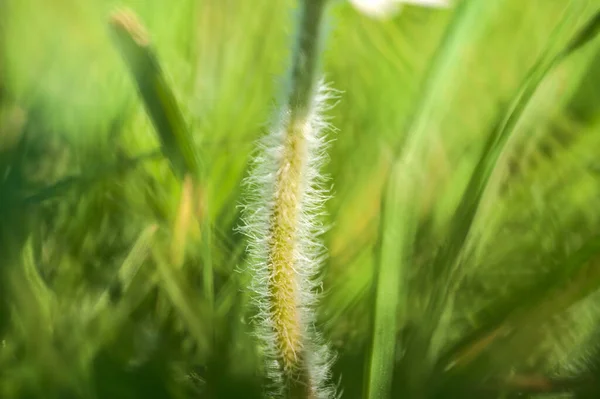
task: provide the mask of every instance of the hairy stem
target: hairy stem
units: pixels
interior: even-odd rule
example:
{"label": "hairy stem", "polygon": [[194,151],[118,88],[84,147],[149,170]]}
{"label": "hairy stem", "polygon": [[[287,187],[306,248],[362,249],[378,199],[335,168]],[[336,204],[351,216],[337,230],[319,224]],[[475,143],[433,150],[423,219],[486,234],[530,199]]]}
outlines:
{"label": "hairy stem", "polygon": [[320,132],[325,125],[320,116],[324,95],[318,88],[319,59],[323,26],[325,0],[300,0],[299,5],[297,27],[291,64],[286,84],[287,91],[271,133],[264,138],[263,150],[254,160],[254,168],[248,180],[250,195],[253,199],[244,229],[250,238],[249,249],[255,260],[253,285],[259,308],[259,335],[265,344],[267,365],[276,395],[288,398],[323,398],[333,396],[333,390],[324,386],[328,377],[329,356],[325,346],[320,344],[318,334],[313,328],[316,279],[318,272],[320,246],[315,240],[321,229],[317,219],[323,200],[319,169],[324,145]]}

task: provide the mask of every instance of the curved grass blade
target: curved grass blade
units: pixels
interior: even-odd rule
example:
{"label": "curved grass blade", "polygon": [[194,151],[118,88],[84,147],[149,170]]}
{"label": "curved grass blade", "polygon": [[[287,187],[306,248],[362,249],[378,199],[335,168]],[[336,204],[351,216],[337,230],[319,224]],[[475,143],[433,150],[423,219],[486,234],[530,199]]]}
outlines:
{"label": "curved grass blade", "polygon": [[[444,346],[444,336],[452,307],[452,294],[461,280],[460,259],[484,194],[497,161],[536,89],[551,69],[566,56],[589,40],[589,35],[569,45],[566,51],[558,52],[556,46],[557,40],[549,40],[550,44],[526,77],[506,112],[492,131],[460,202],[451,220],[447,238],[436,255],[431,266],[431,276],[445,284],[436,284],[440,289],[434,290],[426,309],[427,315],[409,338],[409,343],[403,360],[410,365],[407,390],[413,394],[426,391],[431,388],[425,386],[430,375],[435,372],[435,360],[439,351]],[[472,32],[469,28],[481,15],[483,2],[464,2],[445,42],[435,58],[417,114],[410,126],[415,130],[408,137],[407,147],[393,169],[414,166],[423,153],[426,143],[424,125],[434,103],[434,94],[438,87],[444,87],[444,70],[452,65],[456,47]],[[369,397],[384,397],[391,382],[380,380],[381,368],[393,366],[393,353],[395,334],[387,334],[387,348],[392,348],[391,354],[386,354],[374,344],[382,345],[379,330],[391,326],[382,324],[393,320],[392,316],[384,317],[380,314],[385,306],[390,314],[395,309],[398,299],[395,294],[382,300],[384,287],[391,285],[387,278],[395,279],[396,287],[401,287],[399,272],[394,267],[402,269],[408,267],[400,257],[393,266],[380,265],[378,281],[386,281],[381,294],[377,293],[375,322],[369,381]],[[410,249],[417,222],[412,218],[415,200],[405,196],[405,200],[392,206],[406,209],[392,214],[403,217],[393,220],[386,218],[383,223],[389,226],[382,229],[381,250],[405,253]],[[554,34],[556,38],[561,36],[573,20],[573,11],[560,23]],[[406,179],[404,189],[410,192],[418,186],[418,178],[414,176]],[[396,247],[385,245],[385,234],[399,238]],[[380,261],[391,257],[386,254],[380,254]],[[379,392],[374,390],[374,384],[380,384]],[[390,379],[391,373],[382,374]]]}
{"label": "curved grass blade", "polygon": [[586,45],[597,37],[600,32],[600,11],[597,11],[587,24],[583,27],[580,31],[566,47],[562,54],[562,58],[566,58],[571,54],[575,52]]}
{"label": "curved grass blade", "polygon": [[596,291],[600,285],[600,270],[599,265],[600,243],[600,237],[596,237],[584,245],[567,260],[564,265],[540,281],[536,286],[514,294],[507,298],[501,303],[494,303],[481,313],[492,315],[485,324],[456,345],[441,358],[440,365],[444,367],[444,371],[454,375],[461,373],[473,374],[476,367],[483,355],[499,347],[510,339],[525,326],[541,326],[554,315],[559,314]]}
{"label": "curved grass blade", "polygon": [[500,155],[506,143],[511,136],[535,92],[548,73],[570,53],[557,50],[558,38],[564,35],[578,14],[578,7],[573,7],[557,26],[547,47],[525,78],[517,91],[506,112],[496,125],[491,134],[459,204],[451,220],[446,242],[443,243],[432,264],[432,273],[438,281],[444,282],[433,293],[429,307],[429,317],[430,325],[424,339],[428,348],[427,353],[431,353],[436,358],[444,344],[444,336],[449,320],[444,314],[451,314],[453,293],[458,288],[463,276],[460,259],[465,249],[465,245],[481,203],[483,196]]}
{"label": "curved grass blade", "polygon": [[[507,113],[491,136],[485,151],[471,180],[456,214],[453,231],[462,237],[461,249],[470,227],[486,184],[490,176],[503,144],[517,124],[532,96],[548,73],[569,56],[592,40],[600,31],[598,27],[600,21],[598,12],[561,51],[556,52],[553,45],[553,40],[538,63],[531,70],[511,104]],[[565,279],[570,280],[576,277],[568,273],[578,272],[599,251],[598,242],[594,240],[584,246],[573,258],[567,269],[567,275],[552,276],[542,281],[535,291],[526,293],[522,296],[517,296],[520,301],[511,300],[510,304],[499,305],[492,313],[497,316],[487,325],[448,352],[442,358],[446,370],[454,366],[459,358],[465,363],[473,359],[498,338],[506,336],[508,332],[504,327],[507,317],[514,313],[515,309],[520,309],[519,314],[526,313],[521,320],[531,320],[540,314],[537,306],[554,293],[557,285]],[[452,284],[446,291],[444,296],[439,298],[440,302],[448,299],[449,291],[457,288],[460,278],[453,278],[450,274]],[[573,15],[565,17],[556,32],[556,36],[572,22]],[[453,253],[446,250],[441,251],[442,257],[440,263],[447,259],[448,255],[454,255],[454,261],[458,260],[459,252]],[[579,292],[588,294],[594,291],[593,287],[597,287],[598,280],[591,280],[592,287]],[[461,235],[461,224],[465,221],[469,223]],[[448,353],[453,353],[458,357],[449,361]],[[530,300],[524,304],[521,302],[524,297]],[[451,273],[456,273],[456,269],[449,269]],[[468,201],[474,201],[471,206]],[[454,268],[458,265],[454,262]]]}

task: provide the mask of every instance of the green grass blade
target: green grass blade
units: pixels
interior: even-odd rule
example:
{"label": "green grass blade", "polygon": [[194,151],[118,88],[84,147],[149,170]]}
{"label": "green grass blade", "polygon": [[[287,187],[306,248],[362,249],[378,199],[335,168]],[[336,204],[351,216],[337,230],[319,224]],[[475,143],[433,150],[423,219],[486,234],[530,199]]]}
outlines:
{"label": "green grass blade", "polygon": [[515,131],[517,125],[535,92],[543,80],[548,74],[563,58],[563,53],[557,51],[556,44],[558,40],[572,24],[574,17],[578,13],[572,8],[570,13],[565,16],[554,32],[554,38],[550,40],[549,44],[518,89],[507,110],[489,136],[488,141],[471,177],[460,202],[451,220],[447,238],[434,259],[431,272],[437,281],[443,282],[434,292],[429,309],[432,313],[429,317],[433,324],[431,331],[431,337],[436,353],[443,345],[443,336],[447,327],[443,313],[452,311],[452,296],[464,276],[459,259],[464,252],[466,242],[481,204],[482,199],[498,160],[508,140]]}
{"label": "green grass blade", "polygon": [[159,280],[158,284],[165,294],[170,303],[180,316],[189,333],[194,339],[200,351],[205,353],[208,349],[210,344],[210,337],[207,333],[212,329],[210,320],[206,316],[203,308],[199,308],[198,304],[201,303],[198,297],[182,271],[176,268],[166,260],[166,258],[159,250],[155,250],[154,252]]}
{"label": "green grass blade", "polygon": [[[163,151],[168,158],[176,175],[182,180],[187,174],[192,177],[194,185],[194,201],[200,201],[205,208],[204,190],[199,186],[200,175],[202,172],[200,159],[195,149],[193,138],[187,128],[175,97],[166,80],[157,57],[151,46],[147,33],[134,14],[130,11],[120,11],[113,14],[111,21],[111,25],[117,45],[135,80],[139,92],[148,113],[156,129],[162,144]],[[214,300],[214,273],[210,254],[212,229],[206,210],[203,208],[200,223],[202,237],[203,271],[205,295],[212,307]]]}
{"label": "green grass blade", "polygon": [[144,162],[156,159],[163,155],[157,150],[128,159],[123,160],[114,165],[102,167],[95,171],[89,173],[66,177],[42,189],[37,192],[19,199],[16,202],[27,206],[36,205],[64,194],[70,190],[76,188],[84,190],[93,184],[105,179],[108,179],[118,174],[134,171],[137,168]]}
{"label": "green grass blade", "polygon": [[566,47],[563,53],[562,57],[565,58],[571,54],[575,52],[586,45],[597,37],[600,32],[600,11],[597,11],[594,15]]}
{"label": "green grass blade", "polygon": [[375,287],[375,307],[370,355],[365,393],[365,398],[380,398],[388,396],[391,388],[395,358],[397,315],[399,310],[406,306],[406,289],[402,287],[406,280],[404,275],[406,265],[402,258],[406,255],[397,247],[402,238],[402,221],[406,219],[405,208],[397,205],[404,203],[407,194],[404,188],[404,180],[405,172],[402,164],[396,163],[389,177],[382,206],[382,220],[379,237],[377,281]]}
{"label": "green grass blade", "polygon": [[[419,168],[427,142],[427,134],[426,123],[435,107],[437,91],[447,87],[446,71],[456,68],[456,62],[460,57],[462,45],[473,33],[473,26],[478,24],[484,9],[490,5],[482,2],[464,2],[456,12],[455,18],[431,65],[423,92],[419,101],[415,115],[408,125],[406,146],[403,152],[394,162],[387,179],[379,239],[378,267],[375,291],[375,310],[371,345],[365,385],[365,396],[370,399],[388,397],[391,389],[395,359],[396,333],[398,324],[397,315],[406,305],[407,292],[401,288],[408,264],[417,227],[415,191],[419,185],[418,172],[412,168]],[[420,376],[415,378],[415,386],[419,385]]]}
{"label": "green grass blade", "polygon": [[[532,69],[513,100],[507,112],[492,135],[467,188],[453,220],[451,238],[460,240],[453,247],[449,244],[442,248],[436,260],[436,273],[442,273],[450,282],[437,298],[438,314],[442,312],[442,303],[449,300],[450,292],[458,286],[461,277],[451,275],[457,273],[458,259],[479,206],[484,191],[503,146],[506,142],[523,114],[532,96],[549,72],[568,56],[594,38],[590,32],[599,32],[596,28],[598,15],[595,15],[562,51],[556,51],[553,39],[538,62]],[[523,308],[522,298],[532,298],[533,303],[540,303],[552,292],[557,281],[572,280],[574,276],[562,274],[558,277],[551,275],[550,280],[543,280],[535,293],[529,292],[524,295],[517,295],[519,302],[511,301],[512,305],[504,306],[502,310],[497,309],[493,313],[503,323],[509,313],[518,306]],[[502,335],[497,332],[502,328],[497,321],[492,323],[469,339],[461,344],[475,351],[482,349],[481,345],[486,346]],[[573,258],[567,270],[578,269],[586,264],[597,251],[597,242],[593,241],[582,247]],[[565,17],[555,33],[557,37],[572,24],[574,13]],[[525,319],[531,320],[534,315],[528,313]],[[468,360],[473,353],[469,352]],[[591,293],[588,288],[585,293]]]}
{"label": "green grass blade", "polygon": [[93,334],[87,355],[92,359],[102,347],[113,338],[128,319],[135,308],[139,305],[142,300],[155,286],[148,278],[143,279],[144,283],[141,288],[136,283],[139,278],[142,265],[148,260],[158,226],[153,224],[149,226],[142,231],[124,260],[113,283],[99,298],[92,309],[92,321],[98,325]]}
{"label": "green grass blade", "polygon": [[[479,360],[482,355],[500,346],[525,326],[540,327],[553,316],[559,314],[596,291],[600,286],[600,274],[598,266],[598,256],[600,252],[600,238],[596,237],[584,245],[568,259],[554,272],[539,281],[535,286],[509,296],[502,303],[494,303],[489,307],[483,310],[482,314],[490,315],[487,323],[453,347],[446,355],[441,358],[440,364],[446,372],[457,373],[466,372],[475,375],[473,366],[477,366]],[[524,353],[520,353],[516,356],[523,357]]]}
{"label": "green grass blade", "polygon": [[99,315],[106,310],[109,298],[115,300],[122,296],[129,288],[139,271],[143,263],[147,260],[152,242],[157,229],[157,225],[152,225],[143,230],[126,257],[118,271],[115,281],[111,285],[109,289],[103,294],[95,307],[94,312]]}
{"label": "green grass blade", "polygon": [[[437,253],[429,271],[430,278],[441,283],[437,285],[426,307],[427,317],[410,338],[405,360],[411,367],[408,391],[413,393],[428,389],[422,385],[433,368],[432,360],[443,345],[447,328],[448,315],[452,310],[452,294],[461,278],[460,259],[484,193],[497,161],[508,139],[514,132],[516,126],[536,89],[547,74],[561,58],[562,54],[558,53],[555,40],[550,40],[550,44],[526,77],[504,115],[498,122],[491,133],[460,202],[451,220],[446,239]],[[469,29],[485,9],[481,2],[464,2],[459,10],[455,22],[459,29],[451,30],[436,57],[417,113],[411,124],[412,130],[402,157],[404,167],[409,169],[415,167],[426,148],[426,119],[435,105],[435,92],[446,86],[444,70],[452,67],[458,46],[473,32]],[[394,229],[404,229],[402,233],[382,229],[383,239],[381,249],[385,249],[385,234],[400,237],[395,250],[405,255],[415,234],[416,221],[410,221],[416,205],[415,200],[405,196],[405,202],[395,205],[407,209],[396,214],[405,218],[391,221],[388,216],[383,223],[395,224]],[[385,319],[378,304],[385,301],[377,300],[376,311],[369,383],[369,391],[373,389],[373,383],[380,383],[381,369],[385,363],[376,353],[383,348],[379,331],[385,327],[381,324]],[[559,38],[573,21],[573,12],[560,23],[554,34]],[[403,189],[411,192],[417,188],[419,180],[416,176],[406,180]],[[379,272],[388,271],[390,278],[396,278],[396,287],[400,287],[398,270],[391,270],[381,267]],[[393,266],[401,269],[405,268],[401,260]],[[386,312],[391,312],[397,302],[393,301]],[[389,382],[382,385],[383,393],[389,386]],[[379,275],[378,281],[386,280],[385,276]],[[380,290],[390,284],[387,280],[385,285],[380,285]],[[379,395],[372,393],[370,397],[381,397],[381,391]],[[393,364],[388,357],[387,364]],[[386,259],[385,253],[380,259]],[[407,174],[416,172],[408,170]],[[389,341],[387,346],[393,348]],[[388,334],[388,341],[392,334]]]}
{"label": "green grass blade", "polygon": [[148,35],[133,13],[129,11],[119,11],[112,15],[111,26],[116,43],[137,85],[138,90],[148,113],[157,131],[165,154],[169,159],[176,174],[181,178],[188,172],[196,179],[200,171],[200,160],[194,148],[193,140],[184,120],[174,95],[167,82],[163,73],[158,59],[151,46]]}

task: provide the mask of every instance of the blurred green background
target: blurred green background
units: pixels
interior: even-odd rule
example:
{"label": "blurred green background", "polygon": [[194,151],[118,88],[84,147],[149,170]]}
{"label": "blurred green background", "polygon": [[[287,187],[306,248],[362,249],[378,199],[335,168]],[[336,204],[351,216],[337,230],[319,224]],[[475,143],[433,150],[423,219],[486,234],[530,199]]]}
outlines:
{"label": "blurred green background", "polygon": [[[245,240],[235,229],[240,223],[241,186],[256,140],[264,134],[273,115],[289,56],[295,4],[292,0],[129,0],[0,0],[0,398],[125,398],[260,397],[264,380],[261,357],[253,338],[245,264]],[[401,397],[409,364],[403,362],[402,333],[424,323],[428,295],[445,285],[426,269],[440,246],[449,239],[449,226],[491,131],[540,57],[559,50],[600,8],[598,0],[464,0],[445,10],[405,6],[399,14],[384,20],[370,19],[344,1],[332,1],[323,64],[325,81],[339,93],[337,104],[326,113],[331,125],[330,161],[324,172],[331,177],[332,197],[327,203],[323,297],[318,309],[321,330],[338,355],[333,370],[345,398],[363,397],[369,356],[376,281],[382,194],[391,164],[416,130],[423,133],[423,149],[409,166],[419,183],[409,195],[416,204],[416,225],[410,272],[405,275],[408,301],[399,307],[398,348],[391,397]],[[461,278],[440,346],[452,345],[490,321],[506,305],[515,310],[541,287],[553,286],[536,303],[530,323],[519,321],[519,334],[484,350],[485,355],[436,395],[440,397],[509,397],[504,388],[476,393],[463,389],[499,377],[539,375],[585,380],[584,389],[570,389],[576,397],[598,397],[595,362],[600,316],[597,291],[600,275],[593,266],[600,215],[600,42],[594,40],[555,67],[544,79],[513,130],[492,174],[460,261]],[[211,239],[207,246],[193,227],[184,241],[178,234],[181,186],[162,157],[137,158],[158,148],[158,141],[127,70],[111,40],[107,23],[110,12],[119,6],[130,6],[144,21],[169,82],[193,134],[205,169],[203,185]],[[586,274],[568,274],[567,266],[588,243],[594,250]],[[186,255],[179,264],[171,259],[172,252]]]}

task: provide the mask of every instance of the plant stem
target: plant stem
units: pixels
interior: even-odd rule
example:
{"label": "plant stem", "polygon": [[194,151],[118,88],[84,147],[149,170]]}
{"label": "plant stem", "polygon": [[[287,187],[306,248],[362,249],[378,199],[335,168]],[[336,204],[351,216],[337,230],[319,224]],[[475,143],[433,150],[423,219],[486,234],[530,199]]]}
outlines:
{"label": "plant stem", "polygon": [[299,25],[297,35],[291,73],[291,89],[289,95],[289,107],[292,113],[291,120],[301,120],[306,118],[307,114],[310,110],[314,100],[319,66],[319,55],[321,51],[321,33],[323,26],[323,11],[325,4],[325,0],[301,0],[301,6],[299,18]]}
{"label": "plant stem", "polygon": [[289,115],[284,127],[283,143],[283,151],[276,177],[273,209],[270,224],[270,237],[268,248],[271,273],[268,290],[271,297],[274,331],[279,349],[278,357],[284,372],[284,384],[289,388],[289,397],[310,398],[315,397],[315,383],[312,379],[305,351],[306,339],[304,335],[306,328],[300,309],[304,305],[298,301],[307,293],[301,292],[302,287],[298,261],[299,242],[302,238],[299,231],[300,219],[300,212],[306,193],[305,183],[307,172],[308,157],[307,142],[314,133],[311,118],[315,104],[317,76],[320,48],[320,34],[323,16],[324,0],[302,0],[301,5],[296,46],[293,56],[291,75],[291,86],[288,99]]}
{"label": "plant stem", "polygon": [[318,115],[323,107],[324,94],[318,89],[319,67],[326,0],[300,0],[290,69],[287,76],[286,93],[271,133],[264,138],[263,151],[254,161],[254,168],[247,182],[250,187],[249,196],[253,199],[244,229],[250,240],[249,249],[256,261],[253,273],[253,289],[258,295],[260,335],[266,346],[266,360],[276,396],[291,398],[327,398],[333,395],[333,390],[326,387],[329,359],[326,346],[319,343],[319,338],[313,326],[316,282],[321,248],[315,239],[322,230],[316,217],[322,210],[322,178],[319,171],[325,145],[320,133],[325,124]]}

